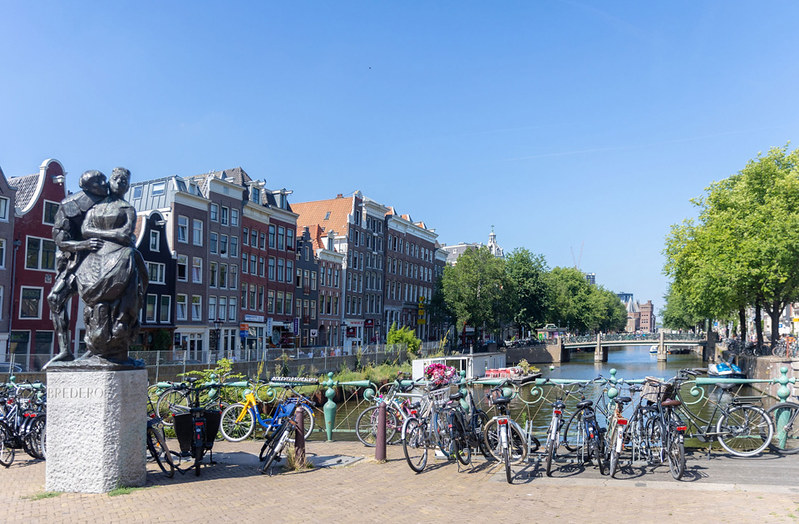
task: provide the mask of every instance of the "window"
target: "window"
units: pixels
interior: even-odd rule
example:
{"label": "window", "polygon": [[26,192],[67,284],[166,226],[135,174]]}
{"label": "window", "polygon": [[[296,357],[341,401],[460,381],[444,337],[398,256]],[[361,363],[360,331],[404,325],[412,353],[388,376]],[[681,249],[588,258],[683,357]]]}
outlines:
{"label": "window", "polygon": [[250,242],[250,246],[254,248],[258,248],[258,241],[257,243],[258,235],[257,231],[253,230],[251,230]]}
{"label": "window", "polygon": [[192,295],[192,320],[197,321],[202,321],[202,296]]}
{"label": "window", "polygon": [[304,270],[303,273],[303,286],[301,287],[305,287],[310,285],[310,271],[308,270]]}
{"label": "window", "polygon": [[9,204],[10,200],[4,197],[0,197],[0,220],[4,221],[8,221],[9,217]]}
{"label": "window", "polygon": [[21,289],[20,312],[18,317],[29,319],[40,319],[42,310],[42,288],[23,287]]}
{"label": "window", "polygon": [[230,256],[233,257],[238,257],[238,249],[239,251],[238,242],[238,237],[236,236],[231,236],[230,239]]}
{"label": "window", "polygon": [[274,314],[274,303],[275,299],[273,290],[269,290],[267,294],[267,312],[271,314]]}
{"label": "window", "polygon": [[230,225],[236,227],[239,225],[239,211],[236,209],[231,209],[231,216]]}
{"label": "window", "polygon": [[143,190],[142,186],[137,186],[133,188],[133,199],[138,199],[142,198]]}
{"label": "window", "polygon": [[264,311],[264,286],[259,286],[258,291],[258,310],[260,311]]}
{"label": "window", "polygon": [[247,275],[248,271],[248,255],[245,251],[242,254],[242,273]]}
{"label": "window", "polygon": [[159,182],[152,185],[152,195],[155,196],[159,196],[164,194],[165,193],[165,189],[166,183],[164,182]]}
{"label": "window", "polygon": [[254,310],[255,309],[257,308],[256,295],[256,287],[254,284],[250,284],[249,287],[249,298],[250,308]]}
{"label": "window", "polygon": [[289,292],[287,292],[285,296],[286,296],[285,303],[285,314],[287,315],[291,315],[293,314],[292,309],[293,304],[292,301],[293,294]]}
{"label": "window", "polygon": [[5,268],[6,266],[5,262],[6,248],[6,240],[4,239],[0,239],[0,268]]}
{"label": "window", "polygon": [[208,315],[209,321],[213,321],[217,318],[216,313],[216,304],[217,300],[215,296],[209,296],[208,303]]}
{"label": "window", "polygon": [[203,222],[197,219],[193,219],[192,223],[193,231],[193,244],[197,246],[203,246]]}
{"label": "window", "polygon": [[236,298],[230,296],[228,306],[228,321],[236,321],[237,317],[236,305]]}
{"label": "window", "polygon": [[52,354],[54,333],[51,331],[37,331],[34,335],[34,345],[33,352],[43,354]]}
{"label": "window", "polygon": [[259,257],[258,262],[258,266],[259,270],[258,275],[262,277],[266,276],[265,275],[265,261],[263,257]]}
{"label": "window", "polygon": [[273,281],[274,279],[275,281],[275,258],[273,257],[269,257],[268,268],[268,279]]}
{"label": "window", "polygon": [[247,246],[249,242],[249,229],[245,227],[242,231],[242,245]]}
{"label": "window", "polygon": [[55,259],[56,247],[54,242],[50,240],[33,237],[27,237],[26,260],[26,269],[55,270]]}
{"label": "window", "polygon": [[183,294],[178,294],[176,297],[176,316],[178,321],[185,321],[187,318],[187,295]]}
{"label": "window", "polygon": [[275,314],[279,315],[283,314],[284,292],[280,291],[276,292]]}
{"label": "window", "polygon": [[193,283],[202,283],[203,279],[202,280],[203,262],[202,258],[197,257],[193,257],[193,264],[192,271],[193,269],[192,280]]}
{"label": "window", "polygon": [[296,287],[303,287],[303,274],[302,269],[298,267],[296,273]]}
{"label": "window", "polygon": [[255,203],[260,203],[260,190],[257,188],[252,187],[251,190],[252,201]]}
{"label": "window", "polygon": [[248,303],[247,301],[248,297],[247,286],[243,284],[241,294],[241,308],[244,310],[248,309]]}
{"label": "window", "polygon": [[277,281],[280,282],[284,282],[285,280],[285,260],[281,258],[277,258]]}
{"label": "window", "polygon": [[294,278],[293,269],[293,263],[291,260],[287,260],[286,265],[285,282],[290,283],[291,283],[293,278]]}
{"label": "window", "polygon": [[282,250],[286,249],[285,248],[285,228],[281,226],[278,227],[277,240],[277,249]]}
{"label": "window", "polygon": [[177,238],[178,242],[188,243],[188,225],[189,221],[188,217],[184,216],[178,216]]}
{"label": "window", "polygon": [[188,257],[185,255],[178,255],[177,260],[177,277],[178,281],[186,282],[188,279]]}
{"label": "window", "polygon": [[158,252],[160,247],[160,231],[150,231],[150,251]]}
{"label": "window", "polygon": [[266,240],[265,235],[264,233],[260,233],[260,248],[262,249],[266,249]]}
{"label": "window", "polygon": [[[250,257],[250,274],[255,275],[259,274],[257,272],[256,261],[257,257],[253,254],[251,254]],[[260,276],[263,276],[263,270],[261,274]],[[263,269],[263,264],[261,267],[262,271]]]}
{"label": "window", "polygon": [[147,262],[148,271],[150,284],[165,284],[165,264],[151,262]]}
{"label": "window", "polygon": [[228,225],[229,223],[229,213],[230,209],[227,207],[222,207],[221,209],[221,213],[220,220],[222,225]]}
{"label": "window", "polygon": [[219,273],[219,288],[228,288],[228,264],[220,264]]}
{"label": "window", "polygon": [[220,255],[224,257],[228,257],[228,236],[226,235],[220,235]]}
{"label": "window", "polygon": [[210,220],[213,222],[218,222],[219,220],[219,206],[216,204],[212,203],[210,206]]}
{"label": "window", "polygon": [[314,291],[317,289],[317,274],[314,270],[310,273],[311,281],[311,290]]}
{"label": "window", "polygon": [[160,300],[159,323],[169,323],[170,321],[171,297],[168,295],[162,295]]}
{"label": "window", "polygon": [[[217,263],[212,261],[209,264],[209,287],[217,287]],[[209,315],[211,313],[209,309]],[[212,315],[210,318],[214,318]]]}
{"label": "window", "polygon": [[273,249],[274,249],[276,244],[275,241],[275,226],[270,224],[269,229],[269,247]]}
{"label": "window", "polygon": [[59,204],[55,202],[44,200],[44,209],[43,222],[44,224],[53,225],[55,224],[55,216],[57,211],[59,207]]}
{"label": "window", "polygon": [[210,249],[210,253],[215,254],[219,253],[218,252],[218,234],[215,232],[211,232],[209,238]]}
{"label": "window", "polygon": [[236,289],[238,280],[238,266],[234,265],[230,265],[229,281],[229,285],[230,289]]}
{"label": "window", "polygon": [[310,301],[310,316],[311,320],[315,320],[317,316],[317,305],[316,301]]}
{"label": "window", "polygon": [[145,317],[145,322],[155,322],[156,315],[157,295],[148,294],[146,298]]}
{"label": "window", "polygon": [[290,228],[286,230],[286,249],[293,250],[294,248],[294,235],[295,233],[293,229]]}
{"label": "window", "polygon": [[227,313],[227,306],[228,304],[226,296],[220,296],[219,299],[217,319],[223,321],[224,321]]}

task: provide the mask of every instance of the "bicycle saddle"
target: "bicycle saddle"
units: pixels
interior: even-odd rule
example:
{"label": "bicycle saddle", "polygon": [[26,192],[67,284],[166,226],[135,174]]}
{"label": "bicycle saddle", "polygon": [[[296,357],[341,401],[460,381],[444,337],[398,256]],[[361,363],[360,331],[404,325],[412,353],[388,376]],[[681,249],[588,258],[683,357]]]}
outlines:
{"label": "bicycle saddle", "polygon": [[615,399],[616,402],[622,404],[628,403],[632,401],[631,397],[619,397]]}
{"label": "bicycle saddle", "polygon": [[510,403],[511,399],[509,398],[501,397],[497,397],[492,400],[493,405],[506,405]]}
{"label": "bicycle saddle", "polygon": [[587,407],[591,407],[593,405],[593,401],[591,400],[584,400],[577,404],[576,407],[578,409],[582,409]]}
{"label": "bicycle saddle", "polygon": [[672,399],[668,399],[661,402],[661,406],[668,407],[674,407],[679,406],[683,403],[681,401]]}
{"label": "bicycle saddle", "polygon": [[198,381],[198,377],[189,377],[186,379],[189,383],[193,384]]}
{"label": "bicycle saddle", "polygon": [[455,401],[459,400],[463,398],[463,394],[460,392],[459,392],[452,394],[449,397],[450,402],[451,401]]}

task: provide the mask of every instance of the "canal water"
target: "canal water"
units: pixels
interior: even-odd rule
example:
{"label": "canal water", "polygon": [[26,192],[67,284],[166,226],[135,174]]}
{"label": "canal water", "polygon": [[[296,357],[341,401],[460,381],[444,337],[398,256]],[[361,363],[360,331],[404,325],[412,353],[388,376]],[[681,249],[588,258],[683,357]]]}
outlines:
{"label": "canal water", "polygon": [[[668,379],[676,375],[680,369],[704,366],[701,358],[694,353],[670,354],[666,362],[658,362],[655,354],[649,352],[650,345],[642,346],[626,346],[609,350],[608,362],[595,363],[593,352],[572,352],[570,362],[561,364],[537,364],[543,378],[588,380],[600,377],[611,378],[610,369],[616,369],[616,379],[642,379],[649,376]],[[551,418],[551,402],[562,397],[567,405],[567,411],[571,412],[575,404],[584,398],[597,400],[601,395],[603,386],[592,386],[583,390],[567,392],[552,386],[537,387],[528,385],[519,388],[517,397],[511,401],[511,415],[522,427],[529,422],[534,435],[540,439],[544,437]],[[354,431],[358,414],[372,404],[354,397],[338,406],[334,438],[341,440],[356,440]],[[487,412],[490,418],[496,413],[486,399],[487,387],[476,386],[473,391],[475,400],[480,408]],[[318,426],[324,424],[322,415],[319,411],[316,418]],[[315,438],[323,438],[322,433],[316,433]]]}

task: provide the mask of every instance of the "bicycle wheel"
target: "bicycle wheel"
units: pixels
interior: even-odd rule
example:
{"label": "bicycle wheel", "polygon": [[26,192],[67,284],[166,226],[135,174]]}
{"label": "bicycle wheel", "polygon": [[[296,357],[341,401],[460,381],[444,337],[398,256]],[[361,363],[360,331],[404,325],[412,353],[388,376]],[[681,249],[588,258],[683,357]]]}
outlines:
{"label": "bicycle wheel", "polygon": [[189,413],[189,401],[187,392],[185,390],[167,389],[160,396],[156,405],[156,412],[159,418],[161,418],[164,425],[171,427],[173,424],[173,414],[178,413]]}
{"label": "bicycle wheel", "polygon": [[557,446],[555,441],[551,438],[547,441],[546,450],[545,467],[546,475],[551,478],[552,465],[556,451]]}
{"label": "bicycle wheel", "polygon": [[[378,423],[379,421],[379,406],[372,406],[362,411],[356,422],[356,436],[365,446],[372,447],[376,445]],[[386,412],[386,443],[390,442],[396,432],[397,422],[396,416],[392,411],[387,409]]]}
{"label": "bicycle wheel", "polygon": [[746,457],[757,455],[767,447],[772,438],[774,432],[772,423],[767,413],[761,409],[751,405],[739,405],[732,408],[719,419],[716,430],[718,434],[718,439],[723,448],[735,456]]}
{"label": "bicycle wheel", "polygon": [[14,448],[8,445],[8,429],[4,425],[0,425],[0,465],[1,465],[7,468],[13,463],[15,452]]}
{"label": "bicycle wheel", "polygon": [[464,435],[454,441],[454,452],[456,457],[459,462],[465,466],[469,465],[471,462],[471,450],[470,446],[466,443]]}
{"label": "bicycle wheel", "polygon": [[774,433],[773,437],[769,443],[769,447],[774,451],[781,454],[793,454],[799,452],[799,404],[792,402],[783,402],[775,405],[770,408],[767,413],[774,424]]}
{"label": "bicycle wheel", "polygon": [[38,415],[32,422],[24,439],[23,446],[27,453],[34,458],[45,460],[44,444],[46,431],[46,424],[45,415]]}
{"label": "bicycle wheel", "polygon": [[[506,435],[508,445],[502,446],[502,459],[505,467],[506,479],[509,484],[512,484],[511,455],[510,457],[510,435]],[[506,429],[500,431],[508,431]]]}
{"label": "bicycle wheel", "polygon": [[604,442],[601,436],[595,434],[590,445],[591,453],[601,475],[605,475],[607,472],[606,468],[607,464],[604,458],[605,451],[604,448]]}
{"label": "bicycle wheel", "polygon": [[410,468],[417,473],[421,473],[426,466],[428,454],[427,439],[427,429],[426,424],[415,418],[411,418],[406,422],[405,435],[403,442],[403,451],[407,462]]}
{"label": "bicycle wheel", "polygon": [[645,433],[644,437],[647,456],[647,461],[651,464],[662,463],[664,459],[663,454],[664,447],[661,434],[661,427],[659,419],[655,417],[651,417],[646,423],[644,433]]}
{"label": "bicycle wheel", "polygon": [[306,439],[310,438],[315,426],[315,418],[313,408],[312,406],[305,404],[300,404],[300,408],[303,412],[304,438]]}
{"label": "bicycle wheel", "polygon": [[566,449],[571,452],[575,452],[582,448],[583,444],[582,431],[583,423],[582,424],[583,410],[578,410],[570,416],[563,429],[563,444]]}
{"label": "bicycle wheel", "polygon": [[[276,448],[281,436],[286,430],[289,423],[286,419],[272,434],[271,437],[267,437],[259,453],[259,460],[264,461],[274,450]],[[260,472],[264,474],[264,471]]]}
{"label": "bicycle wheel", "polygon": [[146,445],[151,457],[153,458],[159,467],[168,477],[172,477],[174,474],[174,470],[169,464],[165,465],[162,459],[162,454],[159,450],[156,444],[156,437],[152,428],[148,428],[146,436]]}
{"label": "bicycle wheel", "polygon": [[619,436],[621,429],[617,423],[610,433],[610,437],[608,443],[610,448],[609,465],[609,474],[611,478],[614,478],[618,470],[618,465],[621,449],[619,443]]}
{"label": "bicycle wheel", "polygon": [[231,442],[239,442],[247,438],[254,432],[255,422],[252,412],[247,409],[240,402],[229,406],[222,411],[220,422],[220,430],[224,438]]}
{"label": "bicycle wheel", "polygon": [[273,439],[275,443],[266,459],[265,463],[260,473],[267,473],[271,475],[269,468],[274,461],[279,460],[280,453],[281,453],[285,444],[290,438],[293,432],[294,427],[290,423],[286,423],[282,433]]}
{"label": "bicycle wheel", "polygon": [[680,480],[684,473],[685,469],[685,454],[683,441],[680,436],[676,431],[672,431],[670,435],[666,454],[668,459],[669,467],[672,477],[676,480]]}
{"label": "bicycle wheel", "polygon": [[[523,430],[514,422],[510,421],[510,451],[511,463],[516,464],[521,463],[527,456],[528,452],[527,445]],[[484,430],[484,440],[489,452],[495,461],[502,461],[502,452],[500,446],[497,421],[495,417],[487,423]]]}
{"label": "bicycle wheel", "polygon": [[447,416],[446,410],[442,409],[434,413],[434,424],[436,439],[438,446],[442,452],[448,459],[452,459],[452,445],[453,441],[450,430],[448,427]]}

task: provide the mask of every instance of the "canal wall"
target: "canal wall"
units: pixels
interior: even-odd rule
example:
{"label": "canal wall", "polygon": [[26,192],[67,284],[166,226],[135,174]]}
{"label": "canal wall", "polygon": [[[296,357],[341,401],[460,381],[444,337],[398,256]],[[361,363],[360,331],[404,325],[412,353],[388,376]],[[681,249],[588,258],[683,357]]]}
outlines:
{"label": "canal wall", "polygon": [[537,364],[560,363],[569,361],[569,354],[568,349],[565,349],[560,339],[555,339],[557,341],[550,344],[538,344],[524,347],[506,348],[506,361],[509,366],[517,364],[523,359],[532,364]]}

